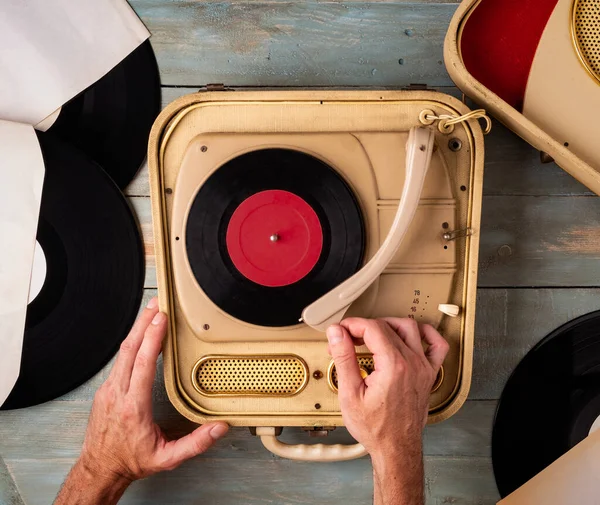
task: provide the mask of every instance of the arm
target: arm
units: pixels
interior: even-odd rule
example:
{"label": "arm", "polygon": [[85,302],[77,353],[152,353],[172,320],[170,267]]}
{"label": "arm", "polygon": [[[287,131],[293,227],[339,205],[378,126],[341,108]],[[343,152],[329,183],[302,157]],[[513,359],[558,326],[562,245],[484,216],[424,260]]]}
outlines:
{"label": "arm", "polygon": [[[447,343],[435,329],[428,325],[419,325],[412,319],[389,318],[378,320],[369,320],[358,318],[349,318],[327,330],[330,352],[334,360],[338,374],[339,399],[345,424],[351,435],[367,449],[372,459],[374,474],[374,505],[424,505],[424,483],[422,453],[422,432],[427,420],[430,392],[438,372],[449,348]],[[362,379],[356,358],[355,345],[366,345],[373,354],[376,369],[366,379]],[[429,345],[425,351],[422,341]]]}
{"label": "arm", "polygon": [[186,460],[205,451],[227,432],[228,426],[224,423],[208,423],[179,440],[169,441],[158,425],[154,423],[152,415],[152,387],[156,370],[156,363],[167,326],[167,316],[159,312],[157,300],[153,297],[123,343],[108,380],[99,388],[94,400],[81,455],[69,474],[53,505],[111,505],[116,504],[131,482],[164,470],[174,469]]}

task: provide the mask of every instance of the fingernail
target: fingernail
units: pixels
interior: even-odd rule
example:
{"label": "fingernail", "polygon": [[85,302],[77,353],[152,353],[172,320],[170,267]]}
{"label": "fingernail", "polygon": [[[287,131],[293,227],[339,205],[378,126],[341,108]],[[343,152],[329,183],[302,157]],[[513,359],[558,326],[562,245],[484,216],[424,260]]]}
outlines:
{"label": "fingernail", "polygon": [[217,440],[224,436],[227,432],[229,427],[225,424],[220,423],[216,425],[211,429],[209,433],[211,437],[215,440]]}
{"label": "fingernail", "polygon": [[154,298],[151,298],[147,305],[147,308],[150,309],[154,309],[156,308],[158,304],[158,300],[157,297],[152,297]]}
{"label": "fingernail", "polygon": [[164,317],[165,319],[165,314],[161,312],[160,312],[156,314],[153,319],[152,322],[153,325],[157,325],[164,321]]}
{"label": "fingernail", "polygon": [[326,330],[326,335],[330,344],[333,345],[339,344],[343,339],[343,333],[341,327],[336,325],[332,325]]}

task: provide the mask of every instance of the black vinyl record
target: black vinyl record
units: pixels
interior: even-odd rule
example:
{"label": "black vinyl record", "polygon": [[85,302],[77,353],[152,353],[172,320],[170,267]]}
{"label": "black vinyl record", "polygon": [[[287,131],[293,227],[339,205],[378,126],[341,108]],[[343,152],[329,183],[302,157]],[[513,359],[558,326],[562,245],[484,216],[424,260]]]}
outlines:
{"label": "black vinyl record", "polygon": [[[228,314],[243,321],[261,326],[278,327],[298,324],[302,309],[344,281],[360,268],[364,254],[365,234],[362,215],[358,204],[350,188],[336,171],[321,161],[305,153],[287,149],[263,149],[244,154],[224,164],[210,176],[197,193],[190,209],[185,231],[185,247],[192,271],[201,288],[214,303]],[[314,265],[307,274],[295,282],[279,287],[265,286],[252,281],[236,268],[228,251],[227,230],[235,210],[248,198],[271,190],[289,192],[303,201],[316,215],[322,231],[322,247]]]}
{"label": "black vinyl record", "polygon": [[39,133],[39,139],[46,168],[43,188],[37,238],[45,257],[47,270],[40,293],[28,304],[20,374],[15,386],[1,409],[9,409],[27,407],[53,399],[79,386],[99,371],[115,353],[134,322],[142,298],[144,277],[143,247],[135,218],[125,199],[117,187],[101,168],[76,149],[48,133]]}
{"label": "black vinyl record", "polygon": [[541,341],[523,358],[509,379],[502,394],[495,417],[492,441],[493,468],[500,495],[504,497],[511,493],[560,457],[587,436],[594,422],[600,415],[600,310],[578,318],[560,327]]}
{"label": "black vinyl record", "polygon": [[160,111],[160,77],[155,57],[150,42],[146,41],[136,49],[106,75],[64,105],[57,119],[48,131],[77,146],[92,159],[101,165],[121,189],[125,188],[137,173],[146,156],[148,137],[153,123]]}

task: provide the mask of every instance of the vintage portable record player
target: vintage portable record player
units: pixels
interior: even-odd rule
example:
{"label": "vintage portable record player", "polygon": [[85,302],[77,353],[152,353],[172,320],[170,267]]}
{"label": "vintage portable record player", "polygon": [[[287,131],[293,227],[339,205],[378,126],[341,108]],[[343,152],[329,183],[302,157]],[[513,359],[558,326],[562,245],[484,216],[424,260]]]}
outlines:
{"label": "vintage portable record player", "polygon": [[[149,164],[160,306],[171,318],[164,350],[165,383],[171,403],[186,417],[198,423],[221,419],[235,426],[255,427],[267,447],[277,454],[295,459],[328,460],[350,459],[364,454],[363,446],[288,446],[276,440],[277,427],[296,426],[325,432],[343,424],[337,399],[337,379],[323,330],[346,313],[366,317],[399,316],[436,326],[448,340],[451,348],[431,395],[429,422],[448,419],[464,403],[470,386],[483,167],[483,134],[477,118],[485,113],[472,111],[455,98],[432,91],[404,91],[208,91],[182,97],[167,107],[154,124],[149,143]],[[357,350],[363,374],[371,373],[374,365],[366,347]]]}

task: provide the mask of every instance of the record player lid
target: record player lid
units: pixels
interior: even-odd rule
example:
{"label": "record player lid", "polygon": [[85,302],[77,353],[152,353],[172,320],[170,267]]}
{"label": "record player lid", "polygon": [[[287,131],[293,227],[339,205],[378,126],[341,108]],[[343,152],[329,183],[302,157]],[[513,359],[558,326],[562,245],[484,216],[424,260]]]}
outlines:
{"label": "record player lid", "polygon": [[597,23],[586,21],[597,17],[598,2],[594,0],[465,0],[460,4],[451,21],[444,44],[444,60],[450,77],[462,91],[476,102],[485,106],[488,112],[542,153],[541,162],[554,161],[567,172],[596,193],[600,194],[600,159],[596,144],[598,133],[598,122],[586,112],[600,107],[600,61],[598,49],[600,42],[600,30]]}
{"label": "record player lid", "polygon": [[600,430],[597,430],[552,464],[504,499],[500,501],[497,505],[527,505],[531,504],[560,505],[567,503],[575,503],[579,505],[594,505],[598,503],[598,494],[599,490],[598,479],[600,472]]}

